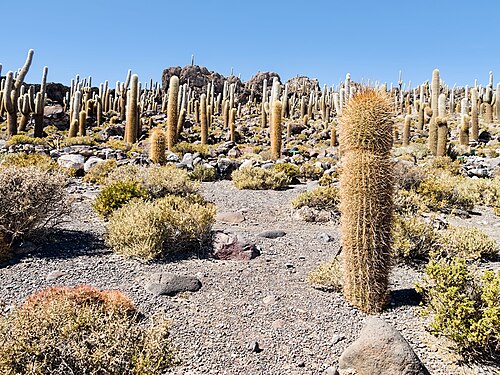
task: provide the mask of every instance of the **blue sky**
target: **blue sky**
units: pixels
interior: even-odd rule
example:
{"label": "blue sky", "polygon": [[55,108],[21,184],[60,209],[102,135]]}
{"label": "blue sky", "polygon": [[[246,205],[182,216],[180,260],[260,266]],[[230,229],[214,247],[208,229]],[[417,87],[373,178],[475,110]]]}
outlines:
{"label": "blue sky", "polygon": [[36,51],[27,82],[39,82],[44,64],[49,67],[48,80],[68,84],[73,75],[92,76],[94,85],[107,79],[113,84],[118,80],[124,80],[128,69],[138,74],[141,81],[161,80],[161,71],[168,66],[189,65],[192,53],[196,63],[225,75],[230,73],[231,68],[245,80],[258,71],[277,71],[284,80],[297,75],[305,75],[319,79],[321,84],[337,84],[349,71],[353,80],[369,79],[397,83],[400,68],[405,81],[412,80],[412,86],[431,78],[433,68],[440,68],[442,79],[449,84],[472,84],[474,79],[487,84],[489,71],[493,69],[495,81],[500,80],[500,45],[496,41],[500,36],[500,27],[495,24],[500,11],[500,2],[456,1],[423,0],[417,1],[314,1],[260,1],[167,1],[88,0],[84,1],[62,0],[24,0],[22,5],[17,1],[1,1],[0,6],[0,23],[3,35],[0,50],[0,61],[3,65],[3,74],[22,65],[29,47]]}

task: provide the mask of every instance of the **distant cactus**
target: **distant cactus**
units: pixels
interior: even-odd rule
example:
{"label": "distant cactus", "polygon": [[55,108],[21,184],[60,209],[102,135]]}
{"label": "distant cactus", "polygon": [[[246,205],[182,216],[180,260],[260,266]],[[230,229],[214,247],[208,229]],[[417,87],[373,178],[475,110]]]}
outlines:
{"label": "distant cactus", "polygon": [[236,142],[236,133],[235,120],[237,112],[237,109],[234,108],[230,110],[229,117],[229,123],[230,137],[230,141],[232,142]]}
{"label": "distant cactus", "polygon": [[279,100],[275,100],[272,104],[272,114],[271,119],[272,121],[270,130],[271,142],[271,152],[273,160],[278,160],[281,156],[281,148],[282,126],[282,117],[281,119],[282,111],[282,105]]}
{"label": "distant cactus", "polygon": [[139,124],[138,117],[138,92],[139,88],[138,77],[135,73],[131,78],[130,83],[130,90],[127,97],[126,121],[125,132],[125,141],[128,143],[135,143],[137,140],[137,136]]}
{"label": "distant cactus", "polygon": [[201,143],[202,145],[206,145],[208,140],[208,128],[207,109],[206,96],[207,95],[203,94],[200,97],[200,108],[199,113],[200,111],[201,129]]}
{"label": "distant cactus", "polygon": [[165,152],[166,148],[166,138],[163,129],[157,127],[152,130],[150,145],[150,158],[153,163],[162,165],[165,164],[166,160]]}
{"label": "distant cactus", "polygon": [[9,137],[17,134],[17,129],[18,125],[17,122],[18,100],[23,82],[31,64],[34,52],[34,50],[30,49],[24,65],[18,72],[14,79],[14,72],[9,71],[6,76],[4,86],[3,103],[7,113],[7,128]]}
{"label": "distant cactus", "polygon": [[340,145],[342,149],[342,171],[340,177],[340,192],[341,230],[344,261],[344,283],[343,292],[348,301],[365,312],[371,313],[381,311],[387,302],[388,290],[389,261],[391,246],[391,229],[393,213],[393,165],[390,155],[393,141],[392,134],[393,127],[391,105],[385,94],[372,90],[364,90],[352,97],[344,108],[340,123]]}
{"label": "distant cactus", "polygon": [[433,156],[437,154],[437,135],[438,129],[437,125],[436,120],[439,114],[439,106],[440,80],[439,70],[435,69],[432,74],[431,91],[431,101],[432,117],[429,123],[429,131],[428,146]]}
{"label": "distant cactus", "polygon": [[478,94],[476,88],[472,88],[471,91],[471,130],[470,137],[473,141],[477,141],[478,139],[479,129],[478,108]]}
{"label": "distant cactus", "polygon": [[470,119],[468,115],[462,115],[461,118],[461,123],[459,135],[459,141],[460,145],[465,146],[469,146],[469,125]]}
{"label": "distant cactus", "polygon": [[496,107],[496,117],[497,121],[500,121],[500,83],[497,83],[496,90],[495,109]]}
{"label": "distant cactus", "polygon": [[86,136],[86,126],[87,112],[83,110],[79,112],[79,135],[83,137],[84,136]]}
{"label": "distant cactus", "polygon": [[180,136],[184,128],[184,125],[186,117],[186,109],[182,108],[179,114],[177,125],[176,134],[176,138],[177,140]]}
{"label": "distant cactus", "polygon": [[409,145],[410,135],[411,116],[406,114],[405,119],[403,131],[403,136],[402,143],[403,147],[407,147]]}
{"label": "distant cactus", "polygon": [[446,156],[447,147],[448,139],[448,130],[447,121],[445,118],[441,117],[437,117],[436,120],[436,124],[438,128],[437,146],[436,151],[436,156]]}
{"label": "distant cactus", "polygon": [[176,76],[171,76],[169,83],[168,93],[167,114],[167,148],[171,151],[176,141],[177,130],[178,116],[178,107],[179,85],[179,78]]}

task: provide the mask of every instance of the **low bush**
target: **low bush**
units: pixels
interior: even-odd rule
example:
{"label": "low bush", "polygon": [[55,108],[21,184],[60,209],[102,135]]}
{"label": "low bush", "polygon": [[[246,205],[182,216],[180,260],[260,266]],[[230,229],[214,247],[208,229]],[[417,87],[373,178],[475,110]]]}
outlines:
{"label": "low bush", "polygon": [[303,192],[298,194],[292,201],[292,207],[297,209],[306,206],[313,208],[338,211],[338,205],[340,202],[338,189],[337,187],[323,186],[318,186],[312,190]]}
{"label": "low bush", "polygon": [[66,179],[61,173],[42,171],[34,167],[6,167],[1,169],[0,178],[0,236],[3,242],[10,245],[16,239],[28,236],[38,229],[53,226],[61,222],[64,216],[69,210],[69,204],[68,197],[65,191]]}
{"label": "low bush", "polygon": [[113,159],[109,159],[102,162],[96,164],[87,172],[83,178],[84,183],[85,182],[99,184],[103,184],[109,173],[117,167],[117,162]]}
{"label": "low bush", "polygon": [[273,165],[273,169],[280,172],[284,172],[291,180],[298,177],[300,174],[300,169],[297,165],[289,163],[281,163]]}
{"label": "low bush", "polygon": [[495,240],[479,229],[475,228],[450,226],[440,234],[440,246],[435,248],[433,253],[433,257],[459,257],[467,259],[477,259],[482,258],[487,259],[496,256],[498,252],[498,247]]}
{"label": "low bush", "polygon": [[307,180],[317,180],[321,178],[323,176],[324,172],[323,168],[322,168],[318,166],[313,162],[309,161],[308,162],[304,162],[300,167],[300,178],[303,178]]}
{"label": "low bush", "polygon": [[413,189],[409,190],[401,189],[396,192],[394,203],[395,203],[395,211],[399,214],[404,216],[421,214],[420,213],[429,211],[429,209],[425,202],[424,198],[415,191]]}
{"label": "low bush", "polygon": [[126,165],[112,170],[106,179],[105,183],[109,184],[115,181],[127,181],[125,180],[138,181],[146,189],[149,197],[154,198],[162,197],[168,194],[181,195],[195,193],[198,189],[198,185],[190,179],[187,171],[179,169],[172,165],[143,167],[132,165]]}
{"label": "low bush", "polygon": [[115,252],[128,256],[141,258],[145,260],[161,257],[173,252],[192,249],[201,245],[210,237],[211,227],[215,220],[215,205],[208,203],[198,194],[189,194],[184,197],[169,195],[153,201],[145,202],[138,200],[133,200],[111,215],[107,228],[106,242]]}
{"label": "low bush", "polygon": [[146,326],[144,319],[128,297],[117,291],[103,291],[87,286],[80,286],[75,288],[57,287],[45,289],[29,297],[24,304],[5,316],[0,316],[0,374],[128,374],[141,375],[162,373],[177,363],[173,353],[169,336],[169,321],[160,315],[154,316]]}
{"label": "low bush", "polygon": [[476,276],[477,272],[468,268],[464,260],[456,258],[452,260],[431,261],[426,269],[426,275],[421,285],[417,285],[417,291],[422,294],[425,307],[424,313],[432,316],[430,327],[434,334],[441,335],[453,340],[459,353],[463,354],[466,359],[484,359],[488,357],[498,361],[500,357],[500,272],[487,271],[480,277]]}
{"label": "low bush", "polygon": [[210,155],[208,146],[206,145],[192,143],[183,141],[175,144],[172,151],[179,154],[183,155],[187,153],[200,153],[202,157],[206,157]]}
{"label": "low bush", "polygon": [[430,256],[436,249],[439,245],[439,235],[434,229],[432,225],[414,217],[405,217],[397,216],[394,221],[393,226],[393,236],[392,255],[398,260],[408,263],[412,263],[416,261],[423,261],[428,260]]}
{"label": "low bush", "polygon": [[459,161],[453,161],[450,157],[446,156],[442,156],[440,157],[433,157],[426,165],[426,169],[428,169],[432,172],[434,170],[442,170],[448,172],[453,175],[460,175],[460,168],[461,166]]}
{"label": "low bush", "polygon": [[38,153],[33,153],[29,154],[23,153],[10,153],[1,157],[0,162],[0,167],[35,167],[40,170],[50,172],[59,171],[60,169],[59,165],[49,156],[44,154]]}
{"label": "low bush", "polygon": [[38,145],[46,143],[43,139],[39,138],[35,138],[22,134],[17,134],[19,135],[14,135],[8,140],[6,144],[7,146],[21,144],[29,144]]}
{"label": "low bush", "polygon": [[292,180],[283,172],[272,169],[265,169],[258,167],[246,167],[241,169],[237,170],[232,173],[232,180],[234,185],[239,189],[263,190],[268,189],[279,189],[287,187]]}
{"label": "low bush", "polygon": [[93,205],[93,206],[96,211],[102,218],[106,218],[115,210],[123,206],[133,198],[141,198],[145,199],[148,197],[147,190],[143,187],[139,181],[129,180],[125,180],[123,181],[116,181],[104,187],[97,196]]}
{"label": "low bush", "polygon": [[188,173],[190,179],[195,180],[193,181],[208,182],[215,181],[215,168],[206,166],[202,164],[199,164],[194,167],[192,171]]}
{"label": "low bush", "polygon": [[97,144],[96,140],[93,137],[89,136],[78,136],[76,137],[66,138],[63,143],[64,146],[83,145],[87,145],[92,146]]}
{"label": "low bush", "polygon": [[340,257],[336,256],[332,260],[323,263],[319,265],[317,269],[313,270],[307,277],[307,281],[314,286],[318,288],[331,290],[338,291],[342,291],[342,277],[341,272],[342,268],[341,261]]}
{"label": "low bush", "polygon": [[416,191],[422,198],[427,207],[433,211],[438,211],[449,212],[454,208],[469,210],[473,208],[474,204],[474,199],[469,195],[465,195],[457,187],[463,182],[464,178],[460,176],[453,176],[447,173],[440,174],[432,174],[420,183]]}

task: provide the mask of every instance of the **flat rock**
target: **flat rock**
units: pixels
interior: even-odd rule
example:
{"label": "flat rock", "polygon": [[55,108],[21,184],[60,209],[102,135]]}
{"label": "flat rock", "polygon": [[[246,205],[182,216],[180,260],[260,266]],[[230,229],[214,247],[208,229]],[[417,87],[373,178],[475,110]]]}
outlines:
{"label": "flat rock", "polygon": [[155,295],[165,295],[172,296],[178,293],[189,291],[190,292],[197,292],[202,286],[201,281],[194,277],[177,275],[167,272],[159,272],[151,275],[149,277],[146,281],[144,286],[147,291]]}
{"label": "flat rock", "polygon": [[216,214],[216,220],[223,223],[232,224],[237,224],[242,222],[246,219],[245,218],[241,212],[221,212]]}
{"label": "flat rock", "polygon": [[286,234],[286,232],[282,230],[265,230],[267,231],[263,231],[257,234],[257,236],[272,239],[274,239],[285,236]]}
{"label": "flat rock", "polygon": [[222,232],[216,232],[213,238],[213,257],[220,260],[250,260],[260,255],[259,249],[252,243],[236,235]]}
{"label": "flat rock", "polygon": [[414,352],[408,343],[400,333],[390,325],[380,318],[374,317],[369,317],[366,321],[364,328],[361,330],[360,337],[343,352],[339,360],[339,371],[340,375],[349,373],[353,370],[359,375],[431,375]]}
{"label": "flat rock", "polygon": [[85,158],[83,155],[77,154],[66,154],[61,156],[56,160],[61,167],[69,169],[82,170],[84,169]]}
{"label": "flat rock", "polygon": [[46,280],[49,281],[54,280],[59,278],[65,276],[67,273],[57,270],[55,270],[46,275]]}
{"label": "flat rock", "polygon": [[87,172],[94,166],[103,162],[104,162],[104,160],[100,158],[95,156],[90,156],[84,164],[84,171]]}

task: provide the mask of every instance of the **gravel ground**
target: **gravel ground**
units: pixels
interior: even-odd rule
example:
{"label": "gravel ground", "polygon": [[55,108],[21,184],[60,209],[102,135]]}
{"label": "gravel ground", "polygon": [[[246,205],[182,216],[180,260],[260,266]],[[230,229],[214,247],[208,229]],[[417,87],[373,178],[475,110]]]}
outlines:
{"label": "gravel ground", "polygon": [[[201,191],[207,199],[216,203],[218,211],[241,211],[245,217],[243,223],[232,225],[217,222],[214,228],[239,234],[255,242],[261,248],[261,256],[251,261],[216,261],[195,256],[170,262],[144,263],[114,255],[103,244],[105,224],[95,216],[90,206],[95,190],[89,185],[75,184],[69,188],[76,198],[70,220],[62,228],[37,244],[27,243],[22,248],[24,254],[6,264],[0,264],[0,299],[7,304],[18,304],[31,293],[47,286],[88,284],[101,288],[118,289],[129,295],[147,315],[162,308],[172,320],[172,338],[183,364],[172,370],[171,374],[324,374],[327,368],[336,364],[342,351],[357,338],[366,315],[348,305],[339,293],[316,290],[305,282],[306,275],[321,262],[328,260],[339,250],[338,226],[334,223],[302,223],[292,218],[290,200],[309,186],[298,185],[284,191],[238,191],[227,181],[202,184]],[[500,369],[489,366],[461,366],[444,340],[436,338],[425,331],[425,321],[419,316],[418,297],[412,288],[421,275],[416,269],[396,266],[391,277],[391,305],[381,316],[400,330],[432,374],[498,374]],[[199,277],[203,285],[199,292],[171,297],[150,295],[143,287],[143,281],[150,273],[164,271]],[[285,230],[286,236],[276,239],[257,237],[258,232],[271,229]],[[498,237],[500,220],[491,215],[486,218],[488,230]],[[48,281],[47,276],[54,271],[59,271],[64,275]],[[485,226],[475,215],[469,222]],[[324,232],[332,238],[328,243],[321,236]],[[256,341],[260,349],[258,353],[252,350]],[[497,263],[489,267],[499,268]]]}

